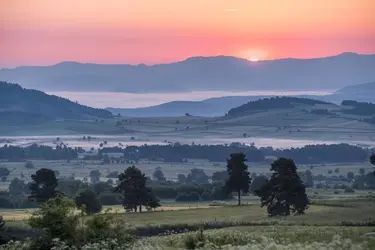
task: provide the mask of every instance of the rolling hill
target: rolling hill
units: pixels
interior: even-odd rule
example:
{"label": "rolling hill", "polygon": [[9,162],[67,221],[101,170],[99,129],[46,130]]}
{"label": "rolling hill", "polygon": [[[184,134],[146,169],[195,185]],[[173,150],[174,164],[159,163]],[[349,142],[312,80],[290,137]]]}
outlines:
{"label": "rolling hill", "polygon": [[205,100],[199,101],[176,101],[165,103],[160,105],[141,108],[126,109],[116,108],[105,108],[114,114],[121,114],[122,116],[135,117],[173,117],[182,116],[186,113],[196,116],[205,116],[209,117],[222,116],[230,109],[237,106],[241,105],[247,102],[252,100],[256,100],[261,98],[265,98],[267,96],[226,96],[228,97],[210,98]]}
{"label": "rolling hill", "polygon": [[65,62],[50,66],[27,66],[10,69],[0,69],[0,79],[11,82],[17,82],[24,87],[49,91],[117,91],[138,93],[163,92],[178,92],[204,90],[242,91],[261,90],[334,90],[362,82],[372,82],[375,78],[375,55],[364,55],[352,53],[344,53],[336,56],[312,59],[285,59],[260,61],[255,63],[240,58],[224,56],[210,57],[192,57],[180,62],[147,66],[143,64],[137,65],[128,65],[124,64],[110,65],[70,62]]}
{"label": "rolling hill", "polygon": [[96,109],[81,105],[60,97],[48,95],[43,92],[35,90],[25,89],[18,85],[5,82],[0,82],[0,125],[27,125],[43,123],[49,121],[60,119],[76,120],[83,119],[104,119],[111,118],[112,114],[108,111],[101,109]]}

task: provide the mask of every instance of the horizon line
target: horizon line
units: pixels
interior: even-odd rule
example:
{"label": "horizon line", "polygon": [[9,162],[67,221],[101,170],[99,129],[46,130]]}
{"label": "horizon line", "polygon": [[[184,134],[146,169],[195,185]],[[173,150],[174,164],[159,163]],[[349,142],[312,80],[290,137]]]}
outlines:
{"label": "horizon line", "polygon": [[342,55],[349,54],[368,56],[375,55],[375,53],[366,54],[348,51],[337,54],[330,55],[318,57],[301,58],[293,57],[287,57],[267,59],[259,59],[258,61],[254,62],[250,59],[237,56],[229,55],[222,55],[202,56],[196,55],[198,56],[189,56],[184,59],[178,60],[162,63],[155,63],[151,64],[141,63],[134,64],[128,63],[103,63],[72,61],[61,61],[53,64],[37,65],[23,65],[11,67],[0,67],[0,70],[9,69],[7,70],[15,69],[23,67],[50,67],[55,66],[66,63],[84,64],[99,65],[118,65],[139,66],[141,65],[150,67],[151,66],[164,65],[184,62],[190,59],[199,58],[213,58],[224,57],[240,59],[246,60],[250,63],[255,63],[275,61],[286,60],[308,60],[321,59],[340,56]]}

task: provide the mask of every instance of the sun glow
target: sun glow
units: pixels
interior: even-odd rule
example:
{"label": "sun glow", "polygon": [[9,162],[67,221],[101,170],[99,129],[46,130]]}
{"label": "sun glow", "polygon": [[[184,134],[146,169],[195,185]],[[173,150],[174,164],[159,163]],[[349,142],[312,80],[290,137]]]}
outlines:
{"label": "sun glow", "polygon": [[259,60],[259,59],[255,57],[251,57],[250,60],[252,62],[258,62]]}

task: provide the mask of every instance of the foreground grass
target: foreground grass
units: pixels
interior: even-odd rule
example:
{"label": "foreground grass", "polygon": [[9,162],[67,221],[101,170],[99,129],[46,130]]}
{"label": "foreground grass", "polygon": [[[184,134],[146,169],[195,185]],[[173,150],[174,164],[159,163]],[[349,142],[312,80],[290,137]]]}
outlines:
{"label": "foreground grass", "polygon": [[[188,247],[187,245],[199,240],[206,242],[206,246],[225,246],[224,249],[325,249],[321,247],[327,244],[328,249],[373,249],[375,246],[375,239],[363,235],[375,229],[375,228],[356,228],[334,227],[313,227],[295,226],[291,227],[279,226],[270,226],[266,227],[240,227],[206,231],[202,233],[190,233],[168,236],[144,238],[140,240],[136,243],[139,247],[144,246],[155,245],[160,247],[160,249],[172,249],[179,248],[183,249]],[[244,248],[237,248],[242,245]]]}

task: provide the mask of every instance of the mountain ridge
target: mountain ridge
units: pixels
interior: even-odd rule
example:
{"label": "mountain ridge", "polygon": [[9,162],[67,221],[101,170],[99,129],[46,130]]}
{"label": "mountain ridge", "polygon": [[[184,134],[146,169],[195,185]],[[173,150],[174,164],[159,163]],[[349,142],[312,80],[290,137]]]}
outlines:
{"label": "mountain ridge", "polygon": [[339,89],[360,82],[369,82],[375,80],[375,54],[366,55],[353,53],[344,53],[334,56],[310,59],[288,59],[266,60],[255,62],[251,62],[245,59],[231,56],[201,57],[192,57],[182,61],[173,63],[148,65],[140,64],[136,65],[124,64],[99,64],[71,62],[63,62],[50,66],[24,66],[11,69],[0,69],[0,79],[10,82],[16,82],[27,88],[39,89],[45,91],[103,91],[141,93],[164,92],[181,92],[205,90],[247,91],[256,90],[326,90]]}

